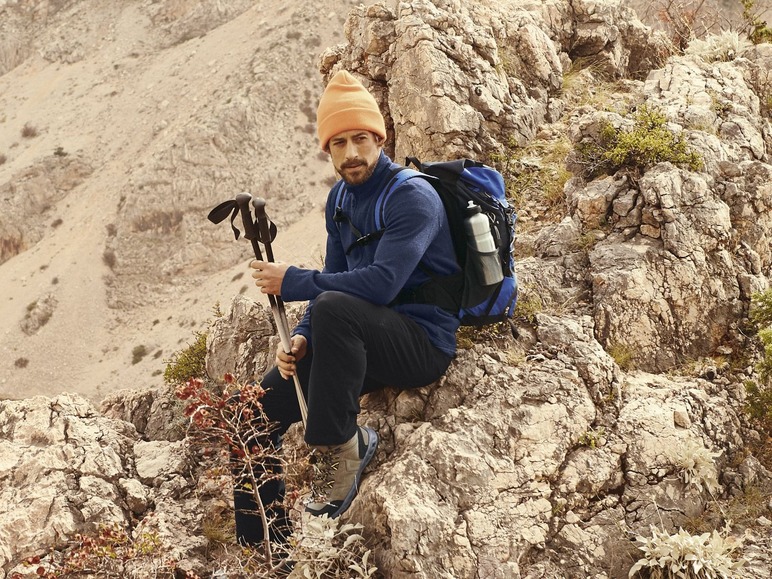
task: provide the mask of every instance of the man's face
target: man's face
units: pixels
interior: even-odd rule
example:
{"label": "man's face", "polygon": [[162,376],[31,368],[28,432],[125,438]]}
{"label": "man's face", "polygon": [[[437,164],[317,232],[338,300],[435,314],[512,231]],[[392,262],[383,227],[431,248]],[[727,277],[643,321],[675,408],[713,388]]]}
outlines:
{"label": "man's face", "polygon": [[350,185],[359,185],[365,182],[373,173],[380,155],[382,142],[379,137],[370,131],[362,130],[350,130],[338,134],[332,137],[328,144],[328,150],[331,156],[334,167],[343,180]]}

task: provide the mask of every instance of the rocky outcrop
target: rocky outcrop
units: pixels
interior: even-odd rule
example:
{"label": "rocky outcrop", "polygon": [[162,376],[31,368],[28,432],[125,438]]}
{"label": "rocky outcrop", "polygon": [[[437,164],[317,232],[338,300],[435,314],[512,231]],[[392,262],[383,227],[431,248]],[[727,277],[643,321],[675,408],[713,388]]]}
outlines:
{"label": "rocky outcrop", "polygon": [[[679,56],[653,69],[660,45],[616,3],[548,2],[526,12],[531,3],[424,1],[355,8],[346,25],[347,43],[323,53],[324,75],[345,66],[366,80],[386,112],[398,155],[482,157],[532,139],[543,125],[568,134],[574,146],[599,133],[604,122],[629,127],[628,106],[653,105],[664,111],[670,127],[703,155],[704,169],[695,172],[666,163],[588,181],[578,170],[564,188],[565,210],[556,222],[523,234],[519,247],[531,247],[534,254],[517,259],[522,303],[538,295],[540,306],[510,332],[480,338],[460,353],[440,382],[410,391],[389,389],[366,396],[360,419],[381,434],[379,450],[344,521],[362,523],[380,571],[391,578],[625,578],[639,554],[631,540],[632,535],[721,520],[711,509],[772,486],[772,476],[746,445],[759,437],[744,418],[744,381],[754,378],[754,343],[742,332],[750,295],[769,286],[772,264],[770,245],[770,124],[762,109],[760,71],[769,60],[767,48],[757,46],[720,63]],[[104,402],[101,415],[83,400],[68,396],[0,404],[0,499],[16,508],[0,512],[0,560],[4,573],[19,569],[19,561],[64,536],[108,520],[136,531],[154,527],[172,556],[192,569],[208,569],[201,534],[205,493],[222,506],[229,500],[227,484],[211,486],[198,476],[206,457],[191,454],[178,406],[168,390],[117,393]],[[229,371],[242,382],[259,375],[270,365],[277,340],[268,310],[239,296],[208,331],[207,371],[214,379]],[[166,192],[176,191],[185,176],[183,146],[155,150],[156,163],[135,185],[151,194],[146,204],[134,198],[122,210],[140,233],[181,227],[184,215],[152,213]],[[599,111],[586,104],[566,117],[560,82],[571,60],[594,57],[607,75],[646,77],[628,82],[620,111]],[[734,527],[748,578],[769,578],[772,561],[768,516],[755,516]],[[227,142],[195,137],[193,171],[215,182],[225,169]],[[302,455],[297,430],[284,440],[288,456]],[[230,149],[229,163],[249,149],[251,144]],[[621,351],[630,355],[638,369],[622,363]],[[237,103],[232,111],[237,119],[247,108]],[[147,230],[138,226],[154,215]]]}
{"label": "rocky outcrop", "polygon": [[523,145],[531,140],[541,124],[558,120],[564,105],[560,98],[563,76],[572,59],[591,58],[615,76],[642,75],[663,58],[663,43],[657,35],[651,35],[630,10],[617,3],[573,2],[549,2],[537,8],[526,2],[496,3],[435,2],[423,0],[409,3],[382,3],[353,10],[346,24],[347,44],[330,48],[322,55],[321,70],[327,78],[341,67],[365,77],[381,103],[394,144],[396,159],[411,155],[422,158],[471,156],[477,158],[510,145]]}
{"label": "rocky outcrop", "polygon": [[[759,99],[752,84],[746,82],[742,70],[754,70],[763,51],[754,48],[738,56],[738,62],[707,63],[697,58],[673,58],[666,67],[652,72],[641,87],[641,100],[667,114],[670,129],[682,135],[702,157],[705,169],[697,174],[665,163],[653,167],[635,182],[616,176],[586,183],[578,178],[570,182],[566,192],[570,215],[577,231],[600,231],[601,240],[589,251],[589,271],[598,336],[605,345],[619,344],[635,352],[639,367],[661,372],[679,364],[682,360],[737,353],[747,347],[739,326],[752,294],[769,286],[772,188],[770,184],[769,121],[760,114]],[[617,126],[625,122],[619,115],[590,111],[576,120],[571,137],[578,144],[591,137],[604,122]]]}
{"label": "rocky outcrop", "polygon": [[0,401],[0,497],[4,506],[0,513],[0,577],[36,572],[23,564],[24,558],[45,555],[49,549],[65,547],[78,534],[95,535],[98,528],[132,529],[134,536],[153,536],[152,562],[135,553],[137,560],[130,576],[151,576],[153,563],[157,566],[184,559],[189,566],[195,563],[195,555],[207,544],[198,527],[208,508],[204,506],[213,479],[200,479],[201,485],[191,476],[197,460],[185,441],[142,440],[132,424],[103,416],[89,401],[75,395],[63,395],[53,398],[38,397],[23,401]]}

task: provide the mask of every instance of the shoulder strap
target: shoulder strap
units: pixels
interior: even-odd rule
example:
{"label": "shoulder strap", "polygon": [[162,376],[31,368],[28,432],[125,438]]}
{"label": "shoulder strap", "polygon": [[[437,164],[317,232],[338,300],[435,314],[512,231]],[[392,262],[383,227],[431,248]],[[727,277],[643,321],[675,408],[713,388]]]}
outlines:
{"label": "shoulder strap", "polygon": [[417,171],[409,169],[406,167],[400,167],[392,170],[392,177],[379,195],[375,207],[375,225],[376,229],[380,230],[384,228],[385,214],[386,203],[394,191],[407,180],[414,177],[423,175]]}

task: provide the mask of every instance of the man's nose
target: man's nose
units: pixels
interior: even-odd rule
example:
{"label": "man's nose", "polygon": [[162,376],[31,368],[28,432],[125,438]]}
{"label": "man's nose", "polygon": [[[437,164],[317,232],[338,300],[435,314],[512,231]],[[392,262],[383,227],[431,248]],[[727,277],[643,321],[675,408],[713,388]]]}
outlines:
{"label": "man's nose", "polygon": [[353,142],[354,141],[347,141],[345,147],[345,159],[348,160],[353,159],[357,157],[357,150]]}

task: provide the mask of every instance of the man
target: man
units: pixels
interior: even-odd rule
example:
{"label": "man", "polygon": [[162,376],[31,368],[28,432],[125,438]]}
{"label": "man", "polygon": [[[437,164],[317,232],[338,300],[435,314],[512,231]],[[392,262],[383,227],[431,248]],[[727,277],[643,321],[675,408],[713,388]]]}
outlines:
{"label": "man", "polygon": [[[261,382],[267,392],[262,400],[265,416],[279,424],[270,442],[278,447],[280,437],[291,424],[301,419],[292,379],[296,372],[306,393],[308,412],[305,439],[316,455],[313,494],[305,509],[315,515],[338,516],[348,508],[356,494],[363,470],[375,453],[378,437],[373,429],[357,425],[360,395],[391,385],[407,388],[431,384],[444,374],[456,351],[455,333],[459,324],[456,314],[429,303],[416,303],[403,296],[430,280],[429,272],[437,276],[458,273],[446,216],[439,196],[423,178],[410,178],[392,192],[383,210],[385,229],[380,237],[365,243],[354,243],[363,234],[375,232],[375,203],[397,167],[382,150],[386,135],[384,120],[376,102],[363,85],[345,70],[332,77],[322,96],[317,110],[317,127],[321,148],[329,154],[347,195],[336,195],[337,184],[329,194],[325,214],[327,234],[325,264],[322,271],[298,268],[287,264],[252,261],[254,281],[263,293],[281,296],[284,301],[309,301],[303,320],[293,331],[291,353],[278,352],[275,366]],[[248,493],[236,491],[236,518],[238,539],[248,543],[262,540],[263,530]],[[283,485],[273,480],[259,490],[266,505],[281,497]],[[336,207],[336,199],[343,199],[342,207]],[[280,518],[284,515],[274,506],[274,512]]]}

